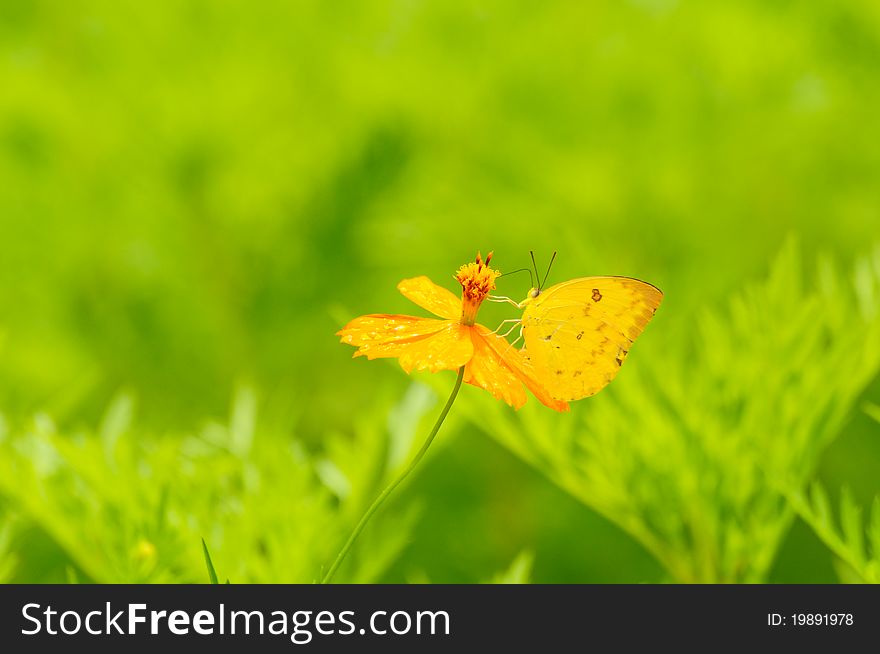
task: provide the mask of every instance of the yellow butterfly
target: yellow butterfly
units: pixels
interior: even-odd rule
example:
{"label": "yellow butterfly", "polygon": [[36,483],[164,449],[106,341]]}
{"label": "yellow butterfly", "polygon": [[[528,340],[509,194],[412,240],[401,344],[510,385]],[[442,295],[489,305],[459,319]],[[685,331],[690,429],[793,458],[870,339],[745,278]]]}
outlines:
{"label": "yellow butterfly", "polygon": [[518,322],[525,345],[522,351],[535,377],[554,399],[566,401],[576,400],[593,395],[613,380],[627,356],[632,344],[652,318],[663,298],[662,292],[653,285],[633,278],[614,276],[582,277],[545,288],[538,286],[531,289],[524,301],[515,304],[524,311]]}

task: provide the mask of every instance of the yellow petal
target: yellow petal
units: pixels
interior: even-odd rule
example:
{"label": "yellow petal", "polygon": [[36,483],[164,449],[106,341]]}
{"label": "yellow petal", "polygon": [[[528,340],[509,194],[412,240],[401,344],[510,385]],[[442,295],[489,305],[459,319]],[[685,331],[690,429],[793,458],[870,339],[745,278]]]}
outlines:
{"label": "yellow petal", "polygon": [[478,340],[485,344],[485,348],[494,355],[497,366],[506,368],[519,384],[524,384],[533,395],[546,406],[560,412],[569,411],[569,405],[564,401],[554,399],[543,384],[539,382],[529,361],[522,351],[512,346],[506,339],[498,337],[485,327],[481,325],[475,325],[472,331],[472,339],[475,345],[475,358],[485,349],[477,346]]}
{"label": "yellow petal", "polygon": [[402,368],[406,371],[427,369],[433,372],[446,369],[457,369],[467,363],[473,355],[473,347],[467,329],[455,321],[386,314],[373,314],[356,318],[337,333],[343,342],[358,346],[355,356],[365,356],[369,359],[397,357]]}
{"label": "yellow petal", "polygon": [[[464,381],[486,390],[497,399],[501,400],[518,409],[526,402],[527,397],[522,383],[503,361],[501,357],[494,350],[489,347],[484,338],[477,333],[475,329],[471,328],[471,339],[473,343],[474,353],[465,370]],[[489,338],[496,338],[493,334]]]}
{"label": "yellow petal", "polygon": [[455,320],[461,317],[462,309],[461,300],[450,291],[434,283],[426,275],[402,280],[398,285],[398,290],[411,301],[434,314],[447,319]]}

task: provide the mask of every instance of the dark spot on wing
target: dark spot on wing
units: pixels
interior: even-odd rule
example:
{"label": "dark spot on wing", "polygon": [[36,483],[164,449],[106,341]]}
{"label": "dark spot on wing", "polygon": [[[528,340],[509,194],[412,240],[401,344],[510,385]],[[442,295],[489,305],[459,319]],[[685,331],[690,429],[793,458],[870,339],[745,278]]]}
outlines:
{"label": "dark spot on wing", "polygon": [[594,302],[598,302],[602,299],[602,295],[599,290],[600,289],[595,288],[593,289],[592,290],[592,298]]}
{"label": "dark spot on wing", "polygon": [[573,373],[573,377],[577,377],[581,375],[583,371],[579,370],[575,370]]}
{"label": "dark spot on wing", "polygon": [[561,370],[556,370],[556,375],[562,375],[563,373],[563,371]]}
{"label": "dark spot on wing", "polygon": [[552,334],[548,334],[547,336],[541,337],[541,340],[546,341],[550,341],[552,337]]}
{"label": "dark spot on wing", "polygon": [[576,338],[577,340],[581,340],[584,334],[584,331],[580,331],[577,335]]}

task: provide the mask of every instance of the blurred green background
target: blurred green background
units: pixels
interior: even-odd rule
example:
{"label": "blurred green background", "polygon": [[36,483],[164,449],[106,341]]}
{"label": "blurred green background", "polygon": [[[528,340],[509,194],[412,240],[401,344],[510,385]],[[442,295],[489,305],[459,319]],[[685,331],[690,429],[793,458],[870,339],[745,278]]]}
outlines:
{"label": "blurred green background", "polygon": [[[152,2],[0,0],[0,578],[9,581],[204,581],[199,535],[209,542],[219,573],[238,581],[312,581],[362,509],[428,427],[453,374],[407,376],[396,366],[355,359],[333,334],[349,317],[372,312],[422,313],[394,290],[399,279],[424,274],[456,291],[452,273],[481,249],[504,271],[527,266],[530,248],[543,260],[559,250],[551,281],[598,273],[649,279],[667,297],[614,386],[562,416],[533,405],[519,413],[492,405],[498,420],[552,444],[555,432],[576,433],[577,452],[596,453],[591,426],[614,425],[622,437],[592,458],[601,474],[565,456],[530,456],[483,416],[483,392],[468,386],[433,452],[359,545],[346,580],[484,582],[507,569],[536,582],[774,581],[825,582],[848,580],[843,553],[785,502],[816,479],[831,491],[833,515],[843,486],[867,512],[880,489],[880,425],[869,415],[880,399],[875,352],[878,319],[870,311],[879,258],[868,259],[880,236],[880,5],[870,0],[705,2],[666,0],[520,3],[398,0],[390,2]],[[710,328],[719,342],[740,313],[732,297],[768,279],[767,308],[804,296],[776,320],[740,321],[753,358],[730,354],[745,389],[764,398],[779,427],[766,435],[747,421],[749,396],[710,428],[720,410],[703,396],[726,381],[725,370],[689,375],[718,350],[692,334]],[[591,500],[598,474],[608,490],[622,479],[608,459],[660,432],[648,409],[672,390],[668,442],[693,434],[680,468],[664,448],[628,467],[629,479],[646,480],[645,502]],[[736,495],[748,487],[775,509],[779,533],[728,566],[726,555],[755,534],[761,509]],[[795,426],[780,398],[811,373],[797,406],[828,402],[828,424]],[[761,468],[768,441],[782,457],[800,458],[790,481]],[[837,305],[817,257],[828,254],[853,302]],[[673,494],[681,503],[650,504],[686,467],[696,486]],[[529,280],[522,274],[500,279],[498,293],[524,298]],[[754,440],[731,453],[711,446],[734,432]],[[515,313],[493,305],[479,319],[490,327]],[[742,482],[732,471],[738,456],[759,472]],[[790,365],[793,377],[763,388],[779,365]],[[664,559],[643,525],[677,552]],[[784,332],[791,350],[759,347]],[[754,558],[768,559],[753,576],[738,573]],[[790,312],[803,304],[813,311],[798,323]],[[880,513],[877,509],[874,558],[880,555]],[[797,358],[814,346],[830,355]],[[624,513],[637,505],[641,527]],[[707,328],[706,307],[719,317]]]}

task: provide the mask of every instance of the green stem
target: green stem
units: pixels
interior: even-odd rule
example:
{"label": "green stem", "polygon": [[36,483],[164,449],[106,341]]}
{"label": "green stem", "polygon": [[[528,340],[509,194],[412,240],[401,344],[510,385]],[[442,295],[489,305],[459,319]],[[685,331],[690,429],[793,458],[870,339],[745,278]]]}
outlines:
{"label": "green stem", "polygon": [[412,471],[424,456],[434,439],[445,419],[458,393],[462,383],[464,372],[464,366],[458,370],[457,378],[453,389],[444,407],[422,446],[408,465],[397,478],[388,485],[372,503],[358,523],[322,580],[322,584],[329,583],[363,529],[373,515],[385,500],[395,489]]}

